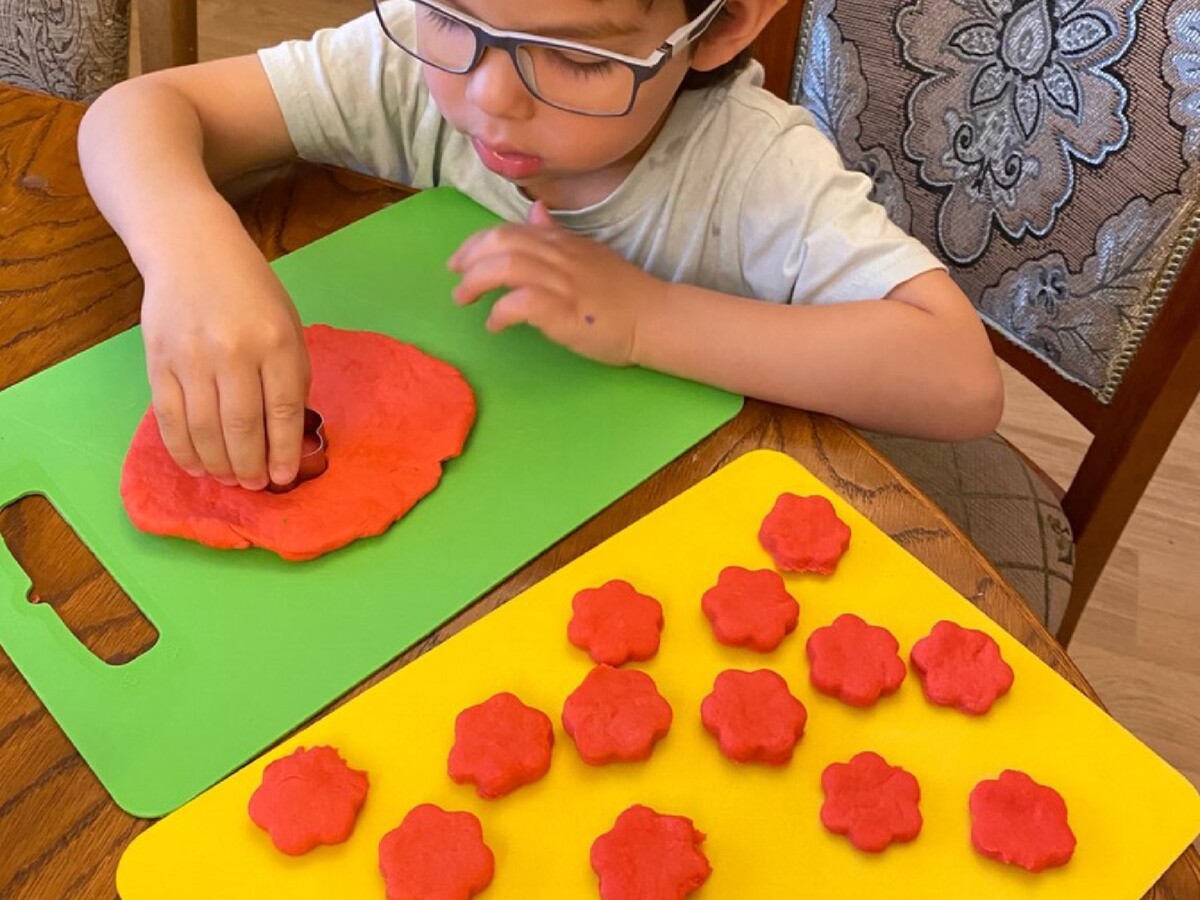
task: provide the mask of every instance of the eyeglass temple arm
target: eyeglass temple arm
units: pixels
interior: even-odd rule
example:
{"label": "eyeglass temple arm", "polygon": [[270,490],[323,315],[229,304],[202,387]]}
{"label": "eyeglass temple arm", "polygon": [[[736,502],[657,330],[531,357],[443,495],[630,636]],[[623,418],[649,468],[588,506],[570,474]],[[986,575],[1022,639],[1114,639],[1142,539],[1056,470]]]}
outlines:
{"label": "eyeglass temple arm", "polygon": [[724,7],[726,0],[714,0],[697,20],[682,27],[668,38],[659,49],[669,56],[682,47],[691,43],[709,27]]}

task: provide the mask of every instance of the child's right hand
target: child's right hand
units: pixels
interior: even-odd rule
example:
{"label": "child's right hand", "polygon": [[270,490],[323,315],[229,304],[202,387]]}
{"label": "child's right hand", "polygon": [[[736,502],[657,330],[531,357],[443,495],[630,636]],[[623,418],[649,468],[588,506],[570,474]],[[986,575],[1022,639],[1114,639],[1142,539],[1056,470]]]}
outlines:
{"label": "child's right hand", "polygon": [[271,481],[284,485],[293,479],[299,466],[304,411],[310,380],[309,362],[298,315],[281,283],[244,231],[220,234],[210,232],[199,241],[168,248],[155,265],[145,267],[145,293],[142,308],[142,321],[152,399],[163,441],[172,458],[193,476],[210,475],[222,483],[259,491]]}

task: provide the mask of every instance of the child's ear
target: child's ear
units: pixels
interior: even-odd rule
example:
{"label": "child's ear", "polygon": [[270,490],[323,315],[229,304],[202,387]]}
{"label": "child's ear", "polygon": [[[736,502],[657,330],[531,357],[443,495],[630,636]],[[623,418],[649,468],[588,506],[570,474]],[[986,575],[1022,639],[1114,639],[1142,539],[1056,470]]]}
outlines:
{"label": "child's ear", "polygon": [[733,59],[754,41],[773,16],[787,4],[788,0],[727,0],[724,8],[696,45],[690,64],[691,68],[703,71],[713,70]]}

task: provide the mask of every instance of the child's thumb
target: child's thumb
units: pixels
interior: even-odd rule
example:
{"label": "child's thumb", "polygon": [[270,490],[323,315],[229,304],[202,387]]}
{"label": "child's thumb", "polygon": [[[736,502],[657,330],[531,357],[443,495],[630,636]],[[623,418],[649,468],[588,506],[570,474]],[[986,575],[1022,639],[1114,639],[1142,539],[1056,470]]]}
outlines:
{"label": "child's thumb", "polygon": [[538,199],[533,205],[530,210],[527,221],[531,225],[540,227],[559,228],[558,224],[553,218],[544,202]]}

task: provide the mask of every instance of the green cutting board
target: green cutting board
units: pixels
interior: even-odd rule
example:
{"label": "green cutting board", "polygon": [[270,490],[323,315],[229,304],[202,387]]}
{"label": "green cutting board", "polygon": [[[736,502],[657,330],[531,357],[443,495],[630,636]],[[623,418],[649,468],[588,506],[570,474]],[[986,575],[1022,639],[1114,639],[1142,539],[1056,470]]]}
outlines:
{"label": "green cutting board", "polygon": [[30,581],[7,552],[0,551],[0,642],[122,809],[143,817],[165,814],[214,783],[440,625],[515,570],[736,414],[741,398],[640,369],[613,369],[578,358],[523,326],[495,336],[484,329],[488,302],[461,309],[449,300],[455,278],[444,263],[465,237],[498,219],[454,190],[424,191],[274,263],[306,322],[388,333],[457,365],[477,392],[479,417],[462,456],[448,463],[439,487],[388,532],[309,562],[292,564],[262,550],[217,551],[182,540],[141,534],[129,524],[118,496],[120,468],[131,436],[149,401],[140,335],[136,328],[0,393],[0,506],[28,494],[45,494],[160,633],[156,645],[125,665],[108,665],[82,646],[49,605],[29,603]]}

